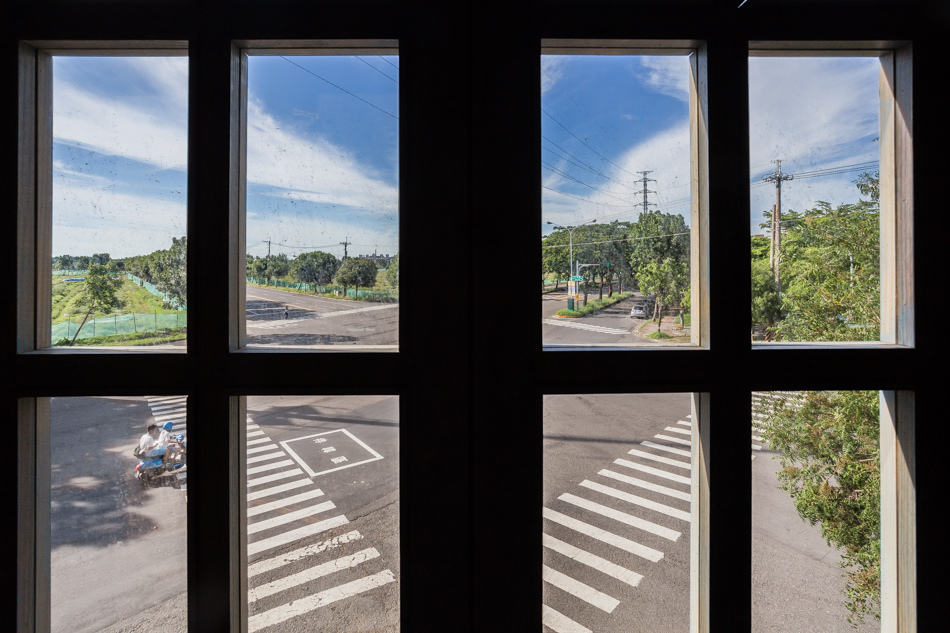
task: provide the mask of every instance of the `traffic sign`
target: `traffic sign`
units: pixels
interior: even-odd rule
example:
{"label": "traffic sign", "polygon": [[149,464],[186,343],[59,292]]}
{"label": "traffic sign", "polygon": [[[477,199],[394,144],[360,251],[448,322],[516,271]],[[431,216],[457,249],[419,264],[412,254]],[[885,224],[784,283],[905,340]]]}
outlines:
{"label": "traffic sign", "polygon": [[570,281],[583,281],[583,277],[581,276],[576,276],[576,275],[571,277]]}

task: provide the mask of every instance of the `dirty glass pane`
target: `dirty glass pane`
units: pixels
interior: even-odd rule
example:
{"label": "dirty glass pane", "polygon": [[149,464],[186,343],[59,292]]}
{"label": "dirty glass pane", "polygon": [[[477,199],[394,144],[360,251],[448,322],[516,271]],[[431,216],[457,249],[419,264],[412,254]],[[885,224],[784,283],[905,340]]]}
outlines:
{"label": "dirty glass pane", "polygon": [[752,395],[752,435],[753,631],[786,632],[870,633],[880,631],[880,527],[880,438],[879,395],[878,391],[836,392],[759,392]]}
{"label": "dirty glass pane", "polygon": [[399,632],[399,437],[398,398],[390,396],[290,396],[282,397],[248,397],[246,465],[248,581],[248,630],[275,633],[307,630],[346,633],[362,631],[389,633]]}
{"label": "dirty glass pane", "polygon": [[[154,631],[161,633],[184,633],[187,629],[186,557],[187,433],[184,396],[52,398],[50,424],[50,534],[51,630],[55,633]],[[144,442],[150,453],[145,458],[133,454]],[[169,438],[162,437],[163,425],[170,425]]]}
{"label": "dirty glass pane", "polygon": [[690,62],[686,55],[652,56],[606,55],[541,55],[542,216],[541,235],[541,327],[544,346],[650,346],[691,345],[699,339],[692,327],[691,297]]}
{"label": "dirty glass pane", "polygon": [[395,349],[398,343],[399,283],[398,165],[399,61],[396,55],[257,56],[248,56],[247,87],[246,284],[246,330],[248,347],[342,348]]}
{"label": "dirty glass pane", "polygon": [[111,349],[184,346],[187,326],[186,225],[187,122],[188,57],[80,57],[58,56],[53,58],[52,287],[51,340],[54,346],[107,346]]}
{"label": "dirty glass pane", "polygon": [[750,154],[752,341],[879,341],[881,334],[880,172],[881,134],[879,83],[882,61],[873,57],[753,57],[749,59]]}
{"label": "dirty glass pane", "polygon": [[543,587],[542,621],[547,630],[563,633],[579,631],[685,633],[689,630],[691,462],[692,423],[690,394],[547,395],[544,400]]}

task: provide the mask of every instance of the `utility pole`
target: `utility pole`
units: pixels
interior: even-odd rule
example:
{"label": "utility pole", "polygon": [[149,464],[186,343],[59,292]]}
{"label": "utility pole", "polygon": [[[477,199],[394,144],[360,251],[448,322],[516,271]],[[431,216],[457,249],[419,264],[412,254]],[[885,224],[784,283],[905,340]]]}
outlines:
{"label": "utility pole", "polygon": [[271,239],[269,238],[266,240],[268,244],[268,253],[267,257],[270,258],[271,252]]}
{"label": "utility pole", "polygon": [[648,171],[638,171],[643,177],[636,182],[641,182],[643,186],[641,192],[642,198],[643,200],[641,204],[644,213],[649,213],[649,208],[650,204],[657,205],[654,203],[650,203],[648,200],[648,193],[656,193],[656,191],[650,190],[647,189],[647,182],[657,182],[653,179],[648,179],[646,174],[652,173],[652,169]]}
{"label": "utility pole", "polygon": [[348,242],[348,237],[346,237],[344,242],[339,243],[344,246],[344,252],[343,261],[347,261],[347,248],[351,243]]}
{"label": "utility pole", "polygon": [[781,284],[779,263],[780,257],[781,235],[781,182],[793,179],[793,175],[787,174],[783,174],[781,170],[781,160],[774,160],[777,166],[776,171],[762,178],[763,181],[774,182],[776,186],[776,202],[772,209],[771,235],[770,252],[770,265],[777,291],[781,294]]}

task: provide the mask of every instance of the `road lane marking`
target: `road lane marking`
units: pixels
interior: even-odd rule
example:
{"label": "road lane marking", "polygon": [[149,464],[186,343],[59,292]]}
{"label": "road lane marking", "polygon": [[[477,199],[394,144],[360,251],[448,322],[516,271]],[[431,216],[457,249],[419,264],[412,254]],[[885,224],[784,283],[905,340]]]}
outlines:
{"label": "road lane marking", "polygon": [[542,624],[553,630],[556,633],[593,633],[591,629],[586,628],[545,604],[542,604]]}
{"label": "road lane marking", "polygon": [[255,447],[257,448],[248,448],[245,452],[249,455],[256,453],[264,452],[265,451],[278,449],[277,444],[268,444],[270,445]]}
{"label": "road lane marking", "polygon": [[248,618],[248,627],[249,633],[283,622],[289,619],[327,605],[394,582],[395,578],[391,570],[385,570],[376,574],[353,581],[288,603]]}
{"label": "road lane marking", "polygon": [[559,540],[547,534],[542,534],[542,545],[578,562],[593,568],[601,572],[630,585],[636,587],[643,578],[641,574],[634,572],[600,557],[580,549],[572,545]]}
{"label": "road lane marking", "polygon": [[648,452],[635,449],[629,449],[628,454],[637,456],[649,460],[689,470],[691,466],[689,462],[684,462],[659,456]]}
{"label": "road lane marking", "polygon": [[283,566],[335,548],[340,546],[364,538],[358,531],[354,530],[345,534],[318,543],[305,546],[284,554],[248,565],[248,573],[249,577],[277,569]]}
{"label": "road lane marking", "polygon": [[348,523],[349,522],[343,514],[323,521],[285,532],[275,536],[248,544],[248,556],[252,555],[290,543],[325,531]]}
{"label": "road lane marking", "polygon": [[691,494],[656,484],[632,477],[604,469],[598,472],[598,474],[626,483],[686,501],[691,502]]}
{"label": "road lane marking", "polygon": [[302,571],[259,586],[248,590],[248,601],[253,602],[257,600],[331,574],[340,571],[354,567],[366,561],[380,557],[379,551],[371,547],[358,552],[308,568]]}
{"label": "road lane marking", "polygon": [[687,446],[691,446],[691,441],[664,435],[659,434],[654,436],[654,437],[658,439],[662,439],[671,442]]}
{"label": "road lane marking", "polygon": [[297,521],[297,520],[325,512],[336,508],[335,504],[331,501],[327,501],[307,508],[269,519],[249,524],[246,529],[248,535],[254,534],[269,529]]}
{"label": "road lane marking", "polygon": [[588,524],[558,512],[545,507],[542,511],[543,517],[588,536],[653,562],[657,562],[664,557],[663,553],[620,536]]}
{"label": "road lane marking", "polygon": [[578,485],[636,505],[676,518],[689,522],[691,518],[690,513],[634,495],[589,480],[585,480]]}
{"label": "road lane marking", "polygon": [[303,475],[303,471],[298,468],[287,471],[258,478],[247,480],[246,485],[249,488],[282,479],[298,475]]}
{"label": "road lane marking", "polygon": [[605,334],[622,335],[628,334],[628,330],[594,325],[583,323],[577,323],[551,319],[543,319],[543,323],[550,325],[579,329]]}
{"label": "road lane marking", "polygon": [[248,508],[246,515],[248,518],[262,514],[278,508],[286,507],[292,505],[311,499],[323,496],[324,493],[319,488],[281,499]]}
{"label": "road lane marking", "polygon": [[264,436],[263,435],[265,434],[263,430],[259,430],[255,431],[247,432],[246,437]]}
{"label": "road lane marking", "polygon": [[686,450],[669,447],[662,444],[656,443],[649,441],[641,441],[640,445],[671,453],[689,457],[691,457],[691,452]]}
{"label": "road lane marking", "polygon": [[619,604],[618,600],[566,575],[551,568],[546,565],[542,565],[542,580],[547,582],[596,607],[607,613],[611,613]]}
{"label": "road lane marking", "polygon": [[622,459],[618,459],[613,462],[626,467],[680,483],[691,484],[691,479],[686,477],[669,473],[665,471]]}
{"label": "road lane marking", "polygon": [[268,437],[264,437],[256,439],[247,441],[247,445],[249,446],[266,442],[271,442],[272,440]]}
{"label": "road lane marking", "polygon": [[282,461],[255,467],[247,469],[246,474],[249,475],[267,471],[267,470],[271,470],[285,466],[289,466],[294,464],[293,460],[287,460]]}
{"label": "road lane marking", "polygon": [[636,528],[656,535],[671,541],[677,541],[682,533],[641,518],[577,496],[570,493],[564,493],[557,498],[576,506]]}
{"label": "road lane marking", "polygon": [[276,452],[249,458],[247,460],[247,464],[257,463],[274,459],[281,457],[286,456],[286,452],[282,451],[278,451]]}
{"label": "road lane marking", "polygon": [[665,427],[664,431],[667,431],[685,435],[691,435],[691,431],[682,429],[675,427]]}
{"label": "road lane marking", "polygon": [[247,494],[247,500],[250,501],[265,497],[308,485],[312,485],[312,481],[308,479],[301,479],[295,481]]}

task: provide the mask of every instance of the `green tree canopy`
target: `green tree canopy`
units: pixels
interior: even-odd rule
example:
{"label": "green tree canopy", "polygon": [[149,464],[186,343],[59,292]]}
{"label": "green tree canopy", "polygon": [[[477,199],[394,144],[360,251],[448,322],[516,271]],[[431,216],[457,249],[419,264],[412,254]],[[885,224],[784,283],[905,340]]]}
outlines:
{"label": "green tree canopy", "polygon": [[151,255],[152,282],[158,290],[165,293],[166,297],[163,301],[163,307],[181,309],[187,304],[187,237],[172,238],[172,246],[168,249],[156,252]]}
{"label": "green tree canopy", "polygon": [[392,288],[397,289],[399,288],[399,255],[396,254],[387,267],[385,274],[385,280]]}
{"label": "green tree canopy", "polygon": [[[672,257],[668,257],[661,262],[651,261],[641,268],[639,273],[641,290],[646,293],[656,295],[656,301],[654,318],[661,318],[663,306],[681,303],[685,292],[689,289],[689,274],[687,266],[683,261]],[[660,320],[657,325],[662,325]]]}
{"label": "green tree canopy", "polygon": [[298,282],[314,284],[314,294],[317,290],[315,286],[324,286],[330,284],[340,265],[339,260],[332,254],[320,251],[300,253],[290,264],[289,272]]}
{"label": "green tree canopy", "polygon": [[361,287],[365,288],[375,285],[376,277],[378,270],[375,264],[372,260],[365,258],[350,258],[342,263],[335,276],[335,283],[344,287],[344,295],[349,287],[354,287],[358,290]]}
{"label": "green tree canopy", "polygon": [[76,304],[86,309],[86,313],[70,344],[73,345],[79,333],[89,317],[96,313],[107,314],[123,307],[124,303],[118,296],[118,292],[122,285],[122,277],[114,263],[107,264],[91,263],[85,277],[82,289],[79,294]]}

